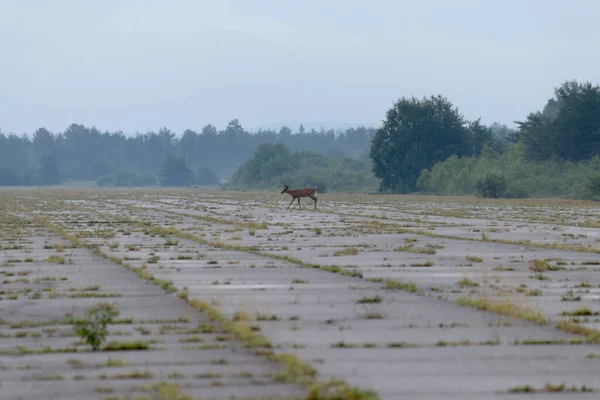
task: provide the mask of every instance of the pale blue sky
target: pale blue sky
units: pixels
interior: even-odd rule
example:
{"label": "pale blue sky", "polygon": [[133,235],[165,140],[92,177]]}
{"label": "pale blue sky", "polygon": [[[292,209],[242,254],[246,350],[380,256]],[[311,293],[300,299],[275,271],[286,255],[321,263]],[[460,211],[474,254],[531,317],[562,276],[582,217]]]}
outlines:
{"label": "pale blue sky", "polygon": [[40,126],[59,132],[74,122],[109,130],[121,130],[127,134],[169,127],[179,135],[186,128],[199,130],[209,122],[222,129],[230,119],[238,118],[246,128],[283,121],[331,121],[379,125],[392,103],[402,96],[442,94],[450,99],[468,119],[482,118],[483,123],[499,122],[509,124],[540,108],[553,93],[553,88],[569,78],[600,83],[600,2],[589,0],[500,0],[411,0],[205,0],[0,0],[0,128],[3,132],[30,133]]}

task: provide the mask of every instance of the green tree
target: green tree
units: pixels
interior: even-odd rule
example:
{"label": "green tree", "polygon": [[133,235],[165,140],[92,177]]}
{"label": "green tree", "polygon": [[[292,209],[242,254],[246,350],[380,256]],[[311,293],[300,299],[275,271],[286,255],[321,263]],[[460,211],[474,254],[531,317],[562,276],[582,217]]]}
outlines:
{"label": "green tree", "polygon": [[38,129],[34,133],[32,143],[33,149],[37,157],[41,159],[44,155],[51,154],[57,154],[58,150],[56,143],[56,140],[53,134],[48,131],[47,129],[43,127]]}
{"label": "green tree", "polygon": [[183,157],[176,157],[169,155],[164,160],[160,171],[161,185],[164,186],[182,186],[189,185],[192,181],[194,177],[193,171],[192,171]]}
{"label": "green tree", "polygon": [[452,155],[462,156],[471,154],[473,149],[472,136],[462,116],[449,100],[439,95],[419,100],[414,97],[409,99],[404,97],[396,102],[392,108],[388,110],[385,120],[381,128],[377,130],[371,143],[370,156],[373,162],[374,174],[381,179],[380,191],[403,192],[409,192],[414,190],[419,175],[423,169],[431,168],[436,162],[444,160]]}
{"label": "green tree", "polygon": [[199,185],[204,185],[208,186],[217,185],[220,183],[220,180],[213,168],[209,166],[203,166],[198,169],[195,178],[195,182]]}
{"label": "green tree", "polygon": [[587,159],[600,152],[600,87],[589,82],[581,83],[574,81],[567,81],[555,90],[555,97],[549,100],[542,111],[529,114],[525,121],[518,121],[519,131],[519,138],[525,146],[526,157],[533,160],[547,160],[551,159],[575,161]]}
{"label": "green tree", "polygon": [[278,143],[264,143],[259,145],[252,157],[239,167],[231,178],[231,182],[240,185],[251,185],[267,181],[286,172],[293,170],[298,160],[290,153],[289,149],[280,142]]}
{"label": "green tree", "polygon": [[41,157],[39,163],[39,167],[37,172],[39,183],[43,185],[55,185],[60,184],[63,180],[56,161],[54,154],[46,154]]}
{"label": "green tree", "polygon": [[488,127],[480,123],[480,118],[474,121],[469,123],[467,128],[471,137],[472,142],[471,144],[473,153],[478,155],[481,154],[482,148],[486,145],[494,149],[501,149],[500,142],[496,138],[490,127]]}
{"label": "green tree", "polygon": [[11,168],[6,166],[1,168],[0,169],[0,186],[16,186],[20,185],[20,179],[16,172]]}

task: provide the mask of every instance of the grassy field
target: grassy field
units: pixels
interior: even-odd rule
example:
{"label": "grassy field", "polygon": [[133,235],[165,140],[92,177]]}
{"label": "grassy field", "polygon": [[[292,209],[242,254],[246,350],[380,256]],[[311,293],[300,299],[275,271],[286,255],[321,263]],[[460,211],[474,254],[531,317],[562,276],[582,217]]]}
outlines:
{"label": "grassy field", "polygon": [[[487,200],[475,198],[320,193],[317,211],[309,199],[286,210],[291,197],[277,193],[184,189],[0,189],[1,247],[0,395],[4,399],[43,398],[48,391],[60,393],[60,398],[139,399],[228,398],[392,399],[408,395],[412,398],[504,398],[510,394],[543,396],[558,392],[597,397],[597,371],[600,361],[600,209],[596,203],[561,200]],[[73,331],[72,318],[105,301],[119,311],[100,349],[95,351]]]}

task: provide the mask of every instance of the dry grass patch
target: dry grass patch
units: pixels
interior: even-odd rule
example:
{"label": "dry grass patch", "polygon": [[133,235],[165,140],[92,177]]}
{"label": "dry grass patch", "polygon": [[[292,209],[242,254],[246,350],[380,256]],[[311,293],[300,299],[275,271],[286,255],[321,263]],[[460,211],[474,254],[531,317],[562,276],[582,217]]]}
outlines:
{"label": "dry grass patch", "polygon": [[333,256],[343,256],[356,255],[360,252],[355,248],[351,247],[349,247],[342,250],[337,251],[333,253]]}

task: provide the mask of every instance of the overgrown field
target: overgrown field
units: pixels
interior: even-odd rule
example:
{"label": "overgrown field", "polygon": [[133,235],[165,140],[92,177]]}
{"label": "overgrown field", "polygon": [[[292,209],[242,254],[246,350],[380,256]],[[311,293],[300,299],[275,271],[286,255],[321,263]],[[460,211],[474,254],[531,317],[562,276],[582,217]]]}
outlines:
{"label": "overgrown field", "polygon": [[[181,189],[81,190],[1,189],[0,194],[1,227],[0,254],[0,398],[43,398],[52,392],[60,398],[134,399],[235,398],[387,399],[400,398],[505,398],[516,394],[542,396],[551,392],[577,393],[578,398],[595,398],[600,387],[597,378],[600,356],[600,207],[590,202],[549,200],[481,200],[476,198],[345,194],[320,194],[317,211],[306,198],[286,211],[290,197],[276,193]],[[100,304],[118,310],[97,350],[74,330],[74,318],[84,318],[85,311]]]}

